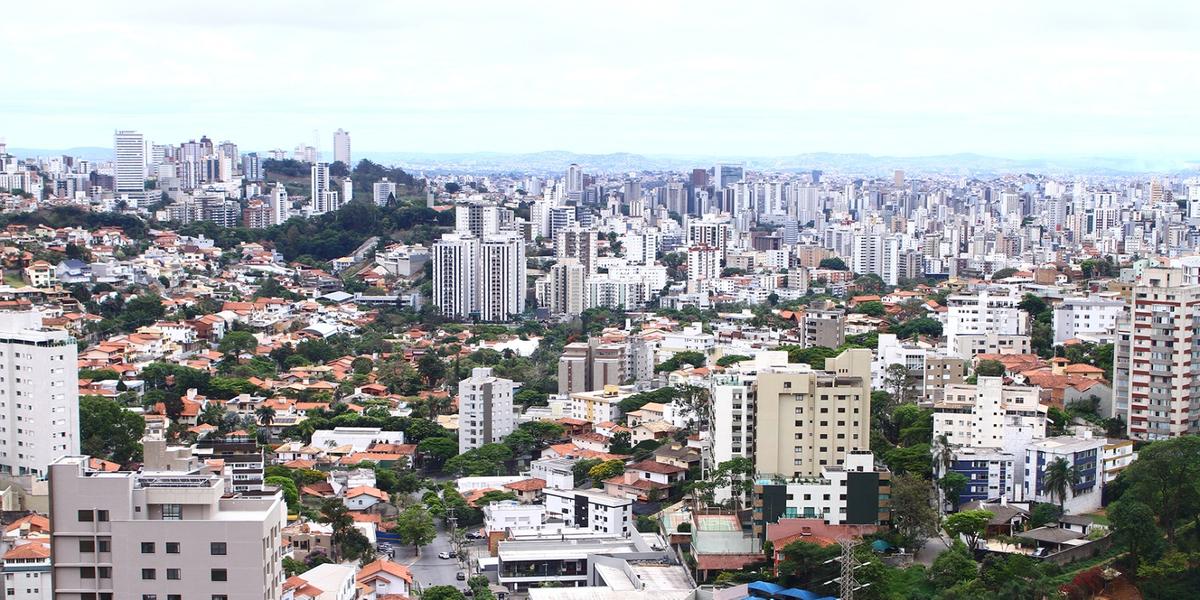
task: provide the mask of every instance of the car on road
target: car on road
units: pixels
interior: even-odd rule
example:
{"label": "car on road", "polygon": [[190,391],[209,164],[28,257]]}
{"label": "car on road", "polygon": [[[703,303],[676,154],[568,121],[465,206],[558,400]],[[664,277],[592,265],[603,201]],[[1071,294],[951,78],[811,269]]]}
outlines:
{"label": "car on road", "polygon": [[465,572],[461,571],[460,571],[456,573],[456,579],[462,581],[467,579],[466,574]]}
{"label": "car on road", "polygon": [[438,558],[443,559],[448,559],[452,558],[452,556],[450,552],[443,551],[438,554]]}
{"label": "car on road", "polygon": [[485,538],[483,535],[477,532],[471,531],[473,532],[467,532],[464,537],[470,540],[477,540]]}

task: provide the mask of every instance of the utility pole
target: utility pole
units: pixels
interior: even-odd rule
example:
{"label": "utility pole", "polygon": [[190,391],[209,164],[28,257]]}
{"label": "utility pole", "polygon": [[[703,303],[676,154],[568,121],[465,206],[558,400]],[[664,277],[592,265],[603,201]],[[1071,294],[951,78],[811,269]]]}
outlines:
{"label": "utility pole", "polygon": [[864,566],[854,554],[854,550],[858,543],[854,538],[839,538],[837,541],[841,548],[841,555],[837,558],[827,560],[824,564],[836,561],[840,563],[840,574],[838,578],[825,582],[825,586],[835,582],[839,584],[839,600],[853,600],[854,592],[870,585],[869,583],[861,585],[856,581],[854,573],[856,569]]}

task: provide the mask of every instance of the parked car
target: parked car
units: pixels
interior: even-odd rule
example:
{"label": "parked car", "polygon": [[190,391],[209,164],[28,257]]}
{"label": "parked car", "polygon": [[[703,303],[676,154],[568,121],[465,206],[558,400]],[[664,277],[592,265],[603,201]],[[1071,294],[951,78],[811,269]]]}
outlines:
{"label": "parked car", "polygon": [[467,579],[466,574],[466,573],[462,571],[458,571],[456,575],[456,579],[462,581]]}
{"label": "parked car", "polygon": [[452,558],[452,556],[450,552],[443,551],[438,554],[438,558],[443,559],[448,559]]}

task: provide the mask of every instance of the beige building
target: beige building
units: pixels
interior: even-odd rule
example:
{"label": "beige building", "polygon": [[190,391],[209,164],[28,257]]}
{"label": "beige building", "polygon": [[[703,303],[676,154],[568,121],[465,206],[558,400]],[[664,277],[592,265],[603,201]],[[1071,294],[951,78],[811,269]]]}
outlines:
{"label": "beige building", "polygon": [[225,483],[219,475],[203,473],[186,449],[167,449],[161,439],[146,438],[147,465],[142,472],[102,472],[89,469],[87,456],[66,456],[51,464],[49,471],[53,525],[52,557],[55,600],[86,600],[202,598],[206,600],[268,600],[281,598],[283,580],[281,534],[287,513],[280,493],[225,496]]}
{"label": "beige building", "polygon": [[817,371],[805,364],[790,364],[766,367],[759,371],[754,385],[756,434],[754,441],[755,463],[758,473],[788,476],[819,476],[824,468],[840,465],[848,453],[869,448],[869,431],[872,352],[865,349],[852,349],[826,361],[827,370]]}
{"label": "beige building", "polygon": [[818,347],[837,348],[845,342],[845,312],[841,310],[808,310],[804,313],[803,322],[803,332],[802,347]]}
{"label": "beige building", "polygon": [[606,385],[603,389],[592,391],[571,394],[571,417],[593,423],[616,422],[622,414],[618,403],[634,394],[632,388],[623,388],[616,385]]}

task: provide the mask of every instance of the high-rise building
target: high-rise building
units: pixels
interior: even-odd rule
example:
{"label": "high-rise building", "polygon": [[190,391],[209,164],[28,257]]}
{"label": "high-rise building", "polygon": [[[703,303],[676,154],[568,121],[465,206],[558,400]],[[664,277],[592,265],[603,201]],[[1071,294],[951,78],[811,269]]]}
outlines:
{"label": "high-rise building", "polygon": [[549,293],[545,308],[553,315],[562,315],[572,317],[580,315],[584,309],[587,273],[587,268],[576,258],[563,258],[550,267],[548,276],[550,280]]}
{"label": "high-rise building", "polygon": [[349,132],[339,129],[333,134],[333,140],[334,162],[341,162],[349,168],[353,168],[353,164],[351,161],[351,142]]}
{"label": "high-rise building", "polygon": [[527,288],[525,250],[523,239],[516,232],[504,231],[494,235],[485,236],[480,246],[480,257],[478,269],[479,318],[484,321],[507,321],[524,312]]}
{"label": "high-rise building", "polygon": [[577,203],[582,199],[584,186],[582,168],[577,164],[572,163],[568,167],[565,179],[565,191],[567,200]]}
{"label": "high-rise building", "polygon": [[714,168],[713,185],[715,189],[720,190],[728,186],[743,180],[744,176],[744,165],[741,164],[725,163],[723,164],[717,164]]}
{"label": "high-rise building", "polygon": [[895,187],[899,188],[905,186],[905,172],[902,170],[895,170],[893,176],[893,183]]}
{"label": "high-rise building", "polygon": [[716,247],[705,245],[697,245],[689,248],[687,252],[687,288],[690,293],[703,291],[716,280],[720,277],[720,252]]}
{"label": "high-rise building", "polygon": [[1189,281],[1184,268],[1148,268],[1134,287],[1130,305],[1131,335],[1117,337],[1127,347],[1116,351],[1128,365],[1127,374],[1118,376],[1126,378],[1128,417],[1129,436],[1134,439],[1155,440],[1197,433],[1200,429],[1200,363],[1193,358],[1200,353],[1200,336],[1195,334],[1200,328],[1200,285]]}
{"label": "high-rise building", "polygon": [[276,182],[271,192],[270,200],[271,218],[272,224],[277,225],[285,222],[291,217],[291,205],[286,188],[282,183]]}
{"label": "high-rise building", "polygon": [[487,444],[500,442],[515,429],[513,402],[515,387],[512,380],[494,376],[490,367],[477,367],[472,369],[471,376],[459,382],[459,440],[460,454]]}
{"label": "high-rise building", "polygon": [[385,176],[382,180],[373,184],[373,193],[372,195],[374,203],[379,206],[385,206],[390,200],[395,198],[397,193],[397,184],[388,180]]}
{"label": "high-rise building", "polygon": [[578,260],[588,274],[594,272],[597,258],[597,234],[595,230],[576,227],[572,227],[557,232],[554,239],[555,245],[555,254],[558,259],[573,258]]}
{"label": "high-rise building", "polygon": [[44,476],[48,464],[59,457],[79,453],[79,435],[77,343],[66,331],[42,328],[42,315],[35,311],[0,312],[0,368],[8,376],[0,379],[0,390],[6,400],[0,403],[0,474]]}
{"label": "high-rise building", "polygon": [[260,181],[264,178],[260,159],[257,153],[252,152],[242,156],[241,164],[243,177],[252,181]]}
{"label": "high-rise building", "polygon": [[1029,321],[1027,313],[1018,307],[1022,297],[1015,288],[1006,288],[999,290],[982,290],[976,294],[951,295],[947,300],[948,307],[946,320],[945,333],[949,350],[969,360],[979,353],[1011,354],[1028,353],[1030,342],[1028,333]]}
{"label": "high-rise building", "polygon": [[431,258],[433,262],[432,303],[439,308],[442,315],[450,317],[468,317],[477,311],[478,266],[480,247],[480,239],[469,234],[454,233],[444,235],[432,245]]}
{"label": "high-rise building", "polygon": [[501,207],[486,202],[476,201],[457,203],[455,209],[455,231],[459,233],[470,234],[480,238],[486,235],[493,234],[499,231]]}
{"label": "high-rise building", "polygon": [[851,270],[858,274],[874,274],[879,276],[887,286],[896,286],[899,275],[899,268],[900,242],[898,236],[879,234],[856,234],[854,237]]}
{"label": "high-rise building", "polygon": [[324,193],[330,191],[330,185],[329,164],[321,162],[319,163],[313,163],[310,169],[310,202],[314,207],[314,211],[319,202],[322,202],[322,197]]}
{"label": "high-rise building", "polygon": [[114,193],[118,198],[123,195],[127,195],[132,200],[139,201],[143,199],[145,195],[146,161],[146,150],[144,136],[136,131],[119,130],[114,133]]}
{"label": "high-rise building", "polygon": [[871,370],[872,353],[864,349],[852,349],[826,361],[826,370],[814,370],[808,364],[787,364],[786,353],[772,352],[760,353],[759,358],[741,363],[714,380],[713,464],[734,457],[753,457],[757,472],[787,477],[819,475],[825,468],[840,465],[849,453],[869,449]]}
{"label": "high-rise building", "polygon": [[235,600],[269,600],[282,598],[282,530],[288,515],[280,492],[228,496],[224,478],[212,473],[185,448],[167,448],[160,434],[150,433],[145,440],[146,464],[140,472],[102,472],[89,469],[87,456],[64,456],[49,466],[50,511],[54,516],[54,540],[52,546],[54,600],[81,600],[195,597]]}

